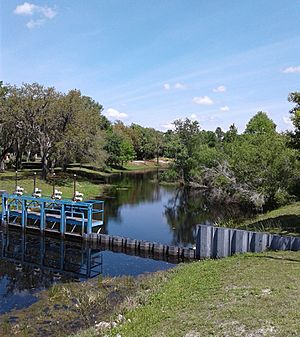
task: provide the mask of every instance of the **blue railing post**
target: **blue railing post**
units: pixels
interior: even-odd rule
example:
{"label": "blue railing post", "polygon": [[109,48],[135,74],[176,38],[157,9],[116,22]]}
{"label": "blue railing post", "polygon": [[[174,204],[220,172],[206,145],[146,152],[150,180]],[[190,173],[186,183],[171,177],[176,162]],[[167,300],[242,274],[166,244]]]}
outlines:
{"label": "blue railing post", "polygon": [[45,227],[45,204],[43,200],[40,204],[40,230],[43,231],[44,231]]}
{"label": "blue railing post", "polygon": [[2,207],[1,222],[4,223],[6,219],[7,208],[6,195],[4,194],[2,194]]}
{"label": "blue railing post", "polygon": [[92,211],[93,205],[90,204],[88,208],[88,214],[87,229],[87,233],[88,235],[92,233]]}
{"label": "blue railing post", "polygon": [[22,217],[21,221],[22,229],[25,229],[27,221],[27,216],[26,201],[27,200],[23,199],[21,200],[22,210]]}
{"label": "blue railing post", "polygon": [[61,236],[64,236],[65,234],[65,206],[63,203],[61,206],[61,212],[60,227],[60,232]]}

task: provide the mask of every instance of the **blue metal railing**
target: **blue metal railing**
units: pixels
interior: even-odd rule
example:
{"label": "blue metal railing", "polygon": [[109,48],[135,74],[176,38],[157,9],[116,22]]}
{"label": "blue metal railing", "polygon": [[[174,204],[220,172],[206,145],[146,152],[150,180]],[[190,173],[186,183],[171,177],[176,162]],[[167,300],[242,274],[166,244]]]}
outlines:
{"label": "blue metal railing", "polygon": [[1,220],[5,223],[10,223],[10,217],[21,218],[21,226],[25,229],[27,226],[28,219],[39,219],[39,229],[43,231],[47,230],[47,222],[58,223],[61,225],[57,231],[63,235],[68,234],[74,234],[74,227],[71,232],[67,230],[67,225],[81,226],[81,235],[85,234],[91,234],[94,227],[102,226],[104,221],[104,201],[94,200],[90,200],[83,202],[76,202],[70,199],[57,200],[43,197],[39,198],[28,195],[19,196],[14,194],[10,194],[4,193],[2,196],[2,209]]}

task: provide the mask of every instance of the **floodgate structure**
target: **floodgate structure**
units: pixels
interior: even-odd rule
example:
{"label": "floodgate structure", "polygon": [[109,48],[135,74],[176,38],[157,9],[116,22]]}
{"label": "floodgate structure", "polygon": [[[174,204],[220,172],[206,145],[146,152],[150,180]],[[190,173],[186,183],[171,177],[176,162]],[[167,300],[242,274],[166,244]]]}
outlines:
{"label": "floodgate structure", "polygon": [[59,234],[62,236],[75,236],[84,237],[85,234],[89,235],[94,232],[99,233],[103,225],[104,213],[104,202],[96,200],[78,201],[71,199],[61,199],[12,194],[2,193],[2,223],[13,226],[18,226],[24,230],[29,229],[35,229],[43,233],[49,232]]}

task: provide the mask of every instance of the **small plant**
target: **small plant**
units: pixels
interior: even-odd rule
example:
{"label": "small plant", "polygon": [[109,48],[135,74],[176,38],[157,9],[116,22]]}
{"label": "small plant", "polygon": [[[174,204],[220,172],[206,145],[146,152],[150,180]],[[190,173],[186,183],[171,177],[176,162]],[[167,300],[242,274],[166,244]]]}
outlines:
{"label": "small plant", "polygon": [[58,299],[59,298],[63,297],[63,290],[61,286],[57,284],[54,284],[48,291],[48,293],[50,301],[54,301]]}

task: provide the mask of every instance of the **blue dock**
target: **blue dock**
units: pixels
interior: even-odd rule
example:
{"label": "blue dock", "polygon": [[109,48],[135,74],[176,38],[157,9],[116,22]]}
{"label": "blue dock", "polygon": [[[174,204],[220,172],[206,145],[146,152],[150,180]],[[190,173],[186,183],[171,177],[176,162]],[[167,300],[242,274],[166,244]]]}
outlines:
{"label": "blue dock", "polygon": [[41,232],[48,232],[60,234],[62,236],[69,235],[82,237],[95,233],[100,233],[102,227],[104,222],[104,201],[93,200],[81,201],[74,201],[70,199],[62,199],[60,200],[49,198],[2,193],[2,211],[1,220],[3,224],[11,225],[20,227],[24,230],[29,229],[35,229]]}

